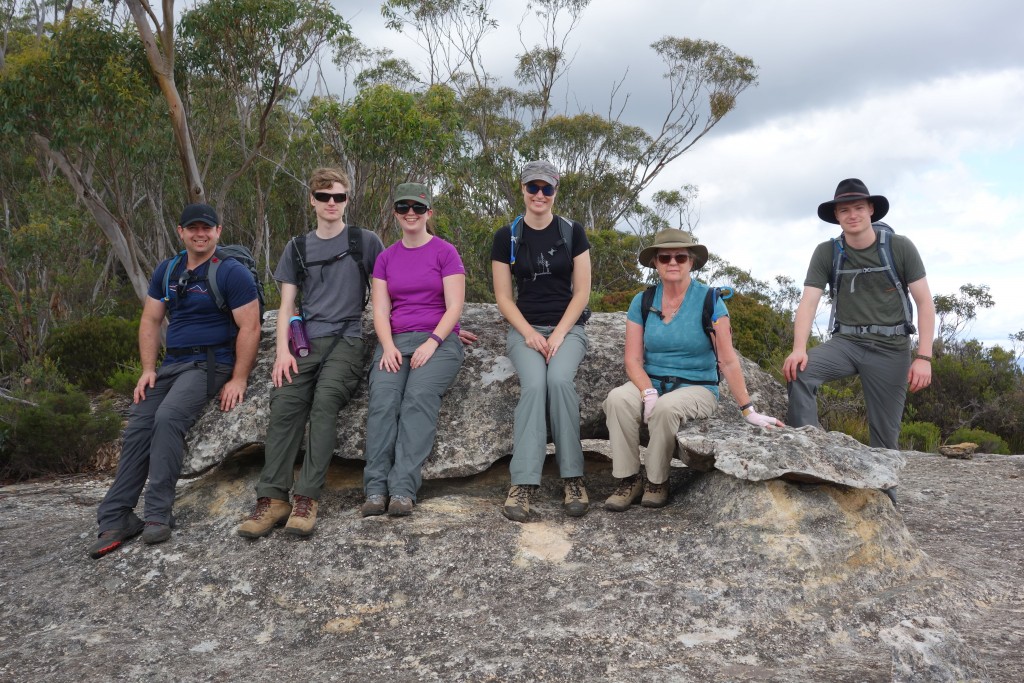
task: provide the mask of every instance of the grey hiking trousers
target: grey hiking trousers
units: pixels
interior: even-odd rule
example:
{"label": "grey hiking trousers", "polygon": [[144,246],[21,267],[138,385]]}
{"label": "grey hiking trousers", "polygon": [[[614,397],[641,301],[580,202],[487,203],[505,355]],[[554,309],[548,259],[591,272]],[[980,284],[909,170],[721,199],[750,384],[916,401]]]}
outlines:
{"label": "grey hiking trousers", "polygon": [[[127,516],[136,506],[147,480],[144,521],[169,524],[177,483],[183,462],[185,436],[208,403],[206,361],[165,364],[158,369],[155,386],[146,390],[146,399],[133,406],[123,437],[122,449],[114,482],[98,508],[97,519],[100,532],[125,527]],[[214,389],[219,390],[231,376],[232,366],[217,364]]]}
{"label": "grey hiking trousers", "polygon": [[911,362],[909,349],[892,349],[867,341],[859,342],[843,337],[834,337],[824,343],[809,350],[806,369],[798,373],[796,380],[788,383],[789,407],[785,424],[795,427],[810,425],[821,428],[818,418],[816,396],[819,387],[825,382],[859,374],[864,393],[870,437],[870,446],[897,449],[907,388],[907,376]]}

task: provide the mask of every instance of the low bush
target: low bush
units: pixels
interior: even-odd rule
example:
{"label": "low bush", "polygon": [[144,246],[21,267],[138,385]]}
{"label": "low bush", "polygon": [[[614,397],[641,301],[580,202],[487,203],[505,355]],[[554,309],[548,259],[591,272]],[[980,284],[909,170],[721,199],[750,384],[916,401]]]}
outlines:
{"label": "low bush", "polygon": [[56,363],[66,377],[81,388],[88,390],[101,390],[107,386],[106,380],[120,365],[138,359],[138,322],[112,317],[100,317],[80,320],[65,326],[53,332],[47,341],[46,355]]}
{"label": "low bush", "polygon": [[51,362],[24,365],[13,379],[10,396],[0,404],[0,478],[17,480],[49,474],[70,474],[88,469],[101,445],[116,438],[121,428],[122,419],[109,403],[103,403],[93,412],[87,395],[68,382]]}
{"label": "low bush", "polygon": [[931,422],[905,422],[901,426],[899,445],[902,450],[913,450],[932,453],[936,453],[941,442],[941,433],[939,427]]}
{"label": "low bush", "polygon": [[985,453],[1009,455],[1011,452],[1006,441],[999,436],[990,432],[981,429],[959,428],[947,439],[947,443],[952,444],[967,442],[975,443],[979,445],[979,451]]}

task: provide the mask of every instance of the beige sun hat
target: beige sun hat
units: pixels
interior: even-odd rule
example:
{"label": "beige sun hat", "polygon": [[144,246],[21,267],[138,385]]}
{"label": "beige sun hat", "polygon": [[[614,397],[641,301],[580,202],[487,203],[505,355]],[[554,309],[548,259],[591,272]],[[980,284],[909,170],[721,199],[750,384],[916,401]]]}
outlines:
{"label": "beige sun hat", "polygon": [[699,270],[708,261],[708,250],[705,246],[698,244],[692,234],[679,229],[670,228],[658,232],[652,244],[640,251],[638,262],[645,267],[654,267],[653,260],[660,249],[679,248],[688,248],[693,254],[693,265],[692,270]]}

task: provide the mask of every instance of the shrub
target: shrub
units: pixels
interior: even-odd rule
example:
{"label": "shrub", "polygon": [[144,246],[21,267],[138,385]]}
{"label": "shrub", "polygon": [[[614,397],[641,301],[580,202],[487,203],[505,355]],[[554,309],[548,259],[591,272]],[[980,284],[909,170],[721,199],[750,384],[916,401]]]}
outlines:
{"label": "shrub", "polygon": [[0,477],[7,479],[20,479],[48,474],[65,474],[79,472],[87,468],[94,458],[99,446],[116,438],[121,428],[121,418],[109,403],[101,404],[95,412],[90,409],[89,397],[66,381],[52,363],[24,365],[15,379],[14,401],[4,401],[0,407]]}
{"label": "shrub", "polygon": [[914,450],[933,453],[937,452],[938,447],[941,442],[941,431],[934,423],[914,421],[902,423],[899,443],[901,450]]}
{"label": "shrub", "polygon": [[70,381],[87,390],[99,390],[105,388],[107,378],[122,364],[138,358],[138,322],[111,317],[82,319],[56,330],[47,341],[47,356],[55,362]]}
{"label": "shrub", "polygon": [[118,364],[117,368],[106,378],[106,385],[116,393],[125,396],[133,396],[135,388],[142,373],[141,362],[137,359],[130,362]]}
{"label": "shrub", "polygon": [[1005,440],[993,433],[981,429],[959,428],[947,439],[947,443],[954,444],[965,442],[971,442],[979,445],[979,451],[985,453],[1009,455],[1010,451],[1009,447]]}

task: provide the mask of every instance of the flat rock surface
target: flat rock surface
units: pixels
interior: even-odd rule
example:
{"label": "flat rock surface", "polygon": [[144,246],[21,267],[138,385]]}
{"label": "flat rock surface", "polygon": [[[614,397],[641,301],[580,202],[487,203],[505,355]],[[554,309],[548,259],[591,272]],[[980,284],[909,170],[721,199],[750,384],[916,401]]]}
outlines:
{"label": "flat rock surface", "polygon": [[[717,471],[705,474],[674,467],[669,507],[612,513],[596,508],[578,521],[562,516],[559,480],[548,470],[531,524],[513,524],[498,513],[509,483],[506,462],[468,479],[427,481],[414,514],[406,519],[359,518],[361,464],[338,460],[332,468],[316,535],[305,541],[277,532],[254,543],[234,536],[234,528],[250,504],[262,454],[257,450],[181,486],[176,510],[181,524],[167,544],[147,546],[136,540],[100,561],[88,559],[95,509],[110,479],[62,479],[0,488],[0,680],[5,681],[465,681],[604,680],[857,681],[1024,680],[1024,518],[1021,493],[1024,457],[980,455],[969,461],[905,452],[898,513],[879,492],[839,486],[740,480]],[[602,500],[613,488],[608,461],[596,454],[587,463],[592,500]]]}

